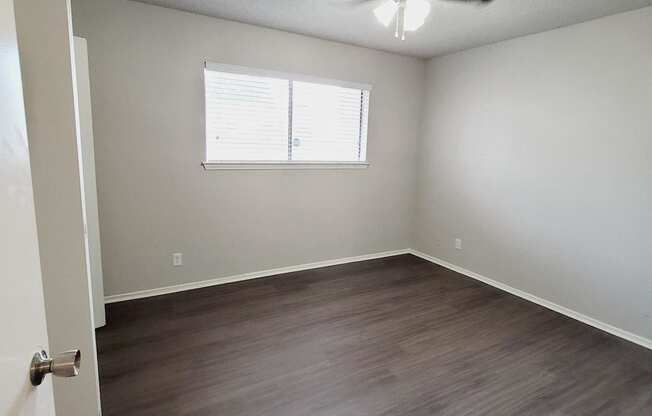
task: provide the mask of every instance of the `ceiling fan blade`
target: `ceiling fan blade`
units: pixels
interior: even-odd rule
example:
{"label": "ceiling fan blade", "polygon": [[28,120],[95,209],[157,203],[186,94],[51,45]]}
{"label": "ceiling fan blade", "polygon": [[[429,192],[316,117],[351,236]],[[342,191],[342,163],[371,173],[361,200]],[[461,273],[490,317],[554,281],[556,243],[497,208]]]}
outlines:
{"label": "ceiling fan blade", "polygon": [[487,5],[493,1],[494,0],[444,0],[446,1],[460,3],[474,4],[483,5]]}
{"label": "ceiling fan blade", "polygon": [[373,4],[382,2],[384,0],[350,0],[332,1],[329,3],[337,7],[351,9],[359,7]]}

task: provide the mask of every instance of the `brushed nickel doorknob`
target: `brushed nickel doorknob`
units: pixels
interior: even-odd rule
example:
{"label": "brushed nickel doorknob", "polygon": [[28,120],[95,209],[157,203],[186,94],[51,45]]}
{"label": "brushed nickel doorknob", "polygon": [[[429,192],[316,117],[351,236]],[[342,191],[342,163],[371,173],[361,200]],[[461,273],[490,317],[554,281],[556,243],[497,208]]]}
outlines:
{"label": "brushed nickel doorknob", "polygon": [[78,375],[80,366],[81,356],[80,350],[76,349],[57,354],[53,358],[48,358],[47,353],[43,351],[35,353],[31,362],[30,371],[30,380],[33,386],[37,386],[41,384],[45,375],[52,373],[54,376],[63,377],[73,377]]}

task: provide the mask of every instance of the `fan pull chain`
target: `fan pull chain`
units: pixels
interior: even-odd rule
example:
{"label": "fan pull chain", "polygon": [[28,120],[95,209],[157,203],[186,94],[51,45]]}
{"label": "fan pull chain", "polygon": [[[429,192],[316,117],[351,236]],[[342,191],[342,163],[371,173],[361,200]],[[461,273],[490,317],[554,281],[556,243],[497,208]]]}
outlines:
{"label": "fan pull chain", "polygon": [[405,40],[405,16],[406,0],[400,0],[399,7],[397,12],[395,37],[398,38],[400,33],[401,40]]}
{"label": "fan pull chain", "polygon": [[399,36],[399,22],[400,20],[398,16],[397,16],[396,20],[395,29],[395,38],[398,38]]}

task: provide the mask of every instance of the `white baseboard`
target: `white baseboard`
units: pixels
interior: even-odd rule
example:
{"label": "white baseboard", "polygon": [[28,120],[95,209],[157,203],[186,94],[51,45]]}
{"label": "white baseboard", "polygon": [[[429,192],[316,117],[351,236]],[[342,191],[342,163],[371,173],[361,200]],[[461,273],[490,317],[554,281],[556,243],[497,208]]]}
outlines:
{"label": "white baseboard", "polygon": [[421,258],[482,282],[514,295],[542,306],[569,317],[606,332],[652,350],[652,340],[643,337],[616,327],[585,315],[518,289],[463,268],[443,260],[418,251],[410,248],[409,253]]}
{"label": "white baseboard", "polygon": [[375,259],[399,255],[411,253],[410,249],[397,250],[375,253],[364,255],[328,260],[292,266],[271,269],[255,272],[241,274],[207,280],[176,285],[153,289],[144,290],[108,296],[105,297],[105,303],[112,303],[143,298],[167,294],[201,288],[235,282],[248,280],[288,273],[313,269],[330,266],[362,261]]}
{"label": "white baseboard", "polygon": [[448,262],[413,249],[400,250],[381,252],[358,256],[335,259],[241,274],[195,282],[109,296],[105,297],[105,303],[112,303],[149,297],[212,286],[294,272],[307,270],[336,265],[407,254],[411,254],[489,285],[562,314],[611,334],[652,350],[652,340],[643,337],[616,327],[536,296]]}

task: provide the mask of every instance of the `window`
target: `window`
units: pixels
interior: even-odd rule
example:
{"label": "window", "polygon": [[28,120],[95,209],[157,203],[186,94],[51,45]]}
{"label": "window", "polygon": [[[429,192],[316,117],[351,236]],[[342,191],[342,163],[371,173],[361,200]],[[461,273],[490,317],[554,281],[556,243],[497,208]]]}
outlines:
{"label": "window", "polygon": [[206,63],[205,74],[206,138],[206,168],[215,168],[288,166],[305,167],[362,167],[366,166],[366,145],[370,86],[226,65]]}

